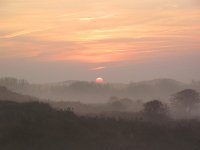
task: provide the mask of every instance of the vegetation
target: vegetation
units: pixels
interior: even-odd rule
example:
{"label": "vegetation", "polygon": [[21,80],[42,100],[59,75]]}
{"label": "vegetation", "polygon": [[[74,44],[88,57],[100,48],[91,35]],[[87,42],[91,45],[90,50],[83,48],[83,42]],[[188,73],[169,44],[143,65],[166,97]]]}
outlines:
{"label": "vegetation", "polygon": [[[85,150],[159,150],[200,150],[200,116],[198,111],[199,107],[199,94],[196,90],[190,89],[186,89],[176,93],[172,96],[171,103],[167,103],[157,99],[146,101],[139,99],[133,100],[129,98],[122,98],[118,96],[111,97],[107,103],[101,104],[84,104],[80,102],[50,101],[43,102],[36,98],[16,93],[11,91],[4,87],[0,87],[0,149],[3,150]],[[75,84],[69,88],[78,90],[84,93],[90,90],[90,84],[83,83],[86,91],[81,91],[81,86]],[[93,84],[94,92],[96,88],[102,89],[109,88],[107,85],[103,87]],[[15,85],[30,86],[23,80]],[[178,113],[182,114],[182,117],[176,116]],[[10,86],[16,82],[14,79]],[[63,89],[55,89],[59,92]],[[11,81],[6,79],[6,82]]]}
{"label": "vegetation", "polygon": [[158,79],[147,81],[136,82],[132,82],[128,84],[113,83],[99,84],[95,84],[94,82],[72,81],[67,81],[55,83],[41,84],[34,84],[22,79],[18,79],[5,77],[6,78],[0,78],[0,86],[4,86],[13,91],[19,93],[36,97],[42,99],[49,99],[55,101],[78,101],[86,103],[91,103],[107,102],[109,97],[116,96],[121,98],[126,97],[135,100],[141,99],[147,101],[154,99],[159,99],[163,101],[167,102],[171,95],[185,89],[193,89],[200,92],[200,82],[196,81],[189,83],[191,84],[179,82],[175,80],[169,79]]}
{"label": "vegetation", "polygon": [[177,112],[180,113],[186,116],[186,117],[190,117],[192,110],[196,110],[195,109],[197,105],[200,101],[200,96],[198,92],[192,89],[186,89],[184,90],[179,92],[173,95],[171,102],[172,100],[172,106],[173,104]]}
{"label": "vegetation", "polygon": [[196,120],[178,120],[180,121],[169,120],[164,123],[150,122],[140,119],[136,119],[131,121],[100,117],[79,117],[69,110],[68,111],[54,110],[48,104],[36,102],[20,103],[5,101],[0,101],[0,146],[2,150],[64,150],[68,149],[73,150],[123,150],[131,150],[135,149],[140,150],[194,150],[199,150],[200,146],[200,121]]}
{"label": "vegetation", "polygon": [[167,119],[168,115],[168,109],[167,105],[163,104],[161,101],[157,100],[154,100],[150,101],[144,104],[144,115],[146,118],[147,119],[150,121],[158,121],[160,122],[161,120],[164,121]]}

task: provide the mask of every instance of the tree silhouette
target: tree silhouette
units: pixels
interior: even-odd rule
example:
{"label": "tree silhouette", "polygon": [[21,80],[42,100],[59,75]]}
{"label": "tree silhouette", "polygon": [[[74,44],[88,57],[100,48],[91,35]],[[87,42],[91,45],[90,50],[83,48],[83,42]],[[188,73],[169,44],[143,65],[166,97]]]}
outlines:
{"label": "tree silhouette", "polygon": [[179,92],[173,95],[171,100],[172,104],[176,109],[177,110],[182,113],[183,113],[188,116],[190,116],[191,112],[200,101],[200,97],[198,92],[192,89],[186,89],[184,90]]}
{"label": "tree silhouette", "polygon": [[165,119],[167,115],[168,111],[168,109],[167,105],[163,104],[161,101],[157,100],[154,100],[150,101],[144,104],[144,113],[145,117],[149,120],[149,119],[152,120],[156,121],[156,120],[160,121],[161,119]]}

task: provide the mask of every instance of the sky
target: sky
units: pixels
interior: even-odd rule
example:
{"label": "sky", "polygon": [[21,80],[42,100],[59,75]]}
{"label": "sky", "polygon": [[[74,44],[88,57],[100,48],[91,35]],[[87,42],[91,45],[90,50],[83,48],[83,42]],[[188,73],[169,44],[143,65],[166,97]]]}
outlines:
{"label": "sky", "polygon": [[27,79],[32,82],[51,82],[67,80],[79,80],[94,81],[96,77],[101,77],[108,82],[125,82],[147,80],[158,78],[171,78],[181,81],[200,80],[200,0],[137,0],[133,1],[127,0],[46,0],[0,0],[0,77],[8,76]]}

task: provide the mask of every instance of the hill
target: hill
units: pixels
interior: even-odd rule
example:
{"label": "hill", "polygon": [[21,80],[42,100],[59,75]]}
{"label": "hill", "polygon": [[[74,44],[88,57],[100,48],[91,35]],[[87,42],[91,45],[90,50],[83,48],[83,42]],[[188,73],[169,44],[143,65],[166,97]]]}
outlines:
{"label": "hill", "polygon": [[194,89],[200,92],[200,82],[196,81],[189,83],[183,83],[175,80],[169,79],[158,79],[138,82],[134,82],[127,84],[111,83],[101,84],[97,84],[93,82],[79,81],[67,81],[55,83],[39,84],[34,84],[27,81],[13,78],[0,78],[0,86],[4,86],[11,90],[15,92],[40,98],[41,99],[48,99],[54,101],[79,101],[85,103],[103,103],[108,102],[109,98],[113,96],[118,96],[116,97],[122,98],[126,97],[135,100],[141,99],[144,101],[148,101],[152,99],[159,99],[163,101],[167,102],[171,95],[179,91],[190,88],[190,89]]}
{"label": "hill", "polygon": [[38,99],[30,96],[19,94],[15,92],[13,92],[9,90],[5,87],[0,86],[0,98],[1,102],[3,100],[11,101],[22,102],[26,102],[36,100]]}

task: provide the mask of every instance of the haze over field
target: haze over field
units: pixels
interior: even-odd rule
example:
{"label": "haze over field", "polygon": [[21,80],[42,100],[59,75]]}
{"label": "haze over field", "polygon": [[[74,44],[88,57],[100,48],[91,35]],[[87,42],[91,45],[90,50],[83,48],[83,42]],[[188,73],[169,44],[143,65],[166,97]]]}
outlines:
{"label": "haze over field", "polygon": [[190,83],[185,83],[170,79],[158,79],[136,82],[132,82],[127,84],[111,83],[100,83],[81,81],[69,81],[57,82],[53,83],[39,84],[31,83],[27,81],[22,79],[11,78],[5,77],[7,78],[0,78],[0,85],[5,87],[12,91],[23,94],[32,96],[37,97],[44,100],[59,101],[65,101],[63,102],[69,101],[87,103],[105,103],[109,102],[112,97],[124,98],[128,98],[136,101],[140,100],[145,102],[154,99],[158,99],[164,102],[169,103],[171,96],[177,92],[186,89],[193,89],[200,92],[200,81],[194,81]]}
{"label": "haze over field", "polygon": [[199,66],[200,62],[200,5],[199,0],[142,0],[138,1],[118,0],[50,0],[30,0],[26,1],[20,0],[0,0],[0,76],[11,76],[28,79],[33,82],[48,82],[70,80],[81,80],[94,81],[96,77],[102,76],[107,82],[121,82],[138,81],[164,77],[171,78],[186,82],[193,80],[199,80],[200,72]]}

